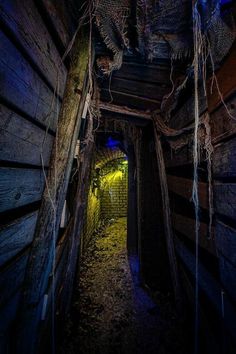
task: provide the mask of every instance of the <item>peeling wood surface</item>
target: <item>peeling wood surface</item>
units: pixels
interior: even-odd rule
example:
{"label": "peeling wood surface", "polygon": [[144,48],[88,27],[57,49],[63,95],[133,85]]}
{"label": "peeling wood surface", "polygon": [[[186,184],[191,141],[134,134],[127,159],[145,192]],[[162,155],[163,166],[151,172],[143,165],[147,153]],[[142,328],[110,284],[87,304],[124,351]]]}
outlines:
{"label": "peeling wood surface", "polygon": [[0,212],[12,209],[34,202],[40,200],[42,195],[45,180],[44,179],[43,173],[41,170],[33,169],[28,169],[4,168],[0,168]]}

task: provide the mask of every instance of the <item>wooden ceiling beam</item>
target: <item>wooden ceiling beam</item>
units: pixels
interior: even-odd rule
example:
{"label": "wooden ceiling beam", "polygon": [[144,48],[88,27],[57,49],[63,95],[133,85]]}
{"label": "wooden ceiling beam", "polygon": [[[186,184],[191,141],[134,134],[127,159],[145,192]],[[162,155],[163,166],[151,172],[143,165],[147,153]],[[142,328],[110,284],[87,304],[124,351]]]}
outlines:
{"label": "wooden ceiling beam", "polygon": [[156,100],[150,99],[146,97],[138,96],[133,94],[129,94],[121,92],[107,90],[105,89],[101,89],[101,101],[111,103],[111,100],[114,104],[122,106],[128,106],[129,108],[136,109],[143,111],[152,111],[157,109],[160,108],[161,104],[161,100]]}
{"label": "wooden ceiling beam", "polygon": [[101,111],[109,112],[110,113],[114,113],[120,115],[124,115],[131,118],[142,119],[147,120],[151,120],[151,114],[147,112],[143,112],[139,110],[130,108],[125,106],[121,106],[112,104],[110,103],[102,102],[101,101],[100,106]]}

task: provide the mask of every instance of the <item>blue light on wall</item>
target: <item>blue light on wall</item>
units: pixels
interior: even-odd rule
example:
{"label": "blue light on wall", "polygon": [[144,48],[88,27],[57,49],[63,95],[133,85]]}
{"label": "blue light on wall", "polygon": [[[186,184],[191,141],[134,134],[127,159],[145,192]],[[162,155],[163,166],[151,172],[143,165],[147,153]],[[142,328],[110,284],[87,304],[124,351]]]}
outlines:
{"label": "blue light on wall", "polygon": [[232,0],[220,0],[220,4],[222,5],[227,4],[232,2]]}
{"label": "blue light on wall", "polygon": [[112,138],[113,137],[108,137],[107,141],[106,146],[107,147],[111,149],[113,149],[119,146],[120,142],[119,141]]}

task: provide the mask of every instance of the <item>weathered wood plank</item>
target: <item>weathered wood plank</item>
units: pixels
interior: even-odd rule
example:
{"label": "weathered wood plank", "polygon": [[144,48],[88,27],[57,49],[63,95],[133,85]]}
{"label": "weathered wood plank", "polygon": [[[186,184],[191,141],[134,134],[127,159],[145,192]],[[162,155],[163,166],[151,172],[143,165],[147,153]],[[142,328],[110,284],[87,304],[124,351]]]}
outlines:
{"label": "weathered wood plank", "polygon": [[168,168],[172,167],[176,167],[186,165],[193,164],[193,154],[192,147],[188,145],[185,145],[180,149],[176,151],[172,150],[170,149],[172,148],[168,148],[168,150],[165,150],[164,159],[165,157],[165,166]]}
{"label": "weathered wood plank", "polygon": [[112,92],[119,92],[139,96],[137,97],[142,97],[146,98],[160,101],[164,95],[168,93],[171,89],[166,86],[165,83],[159,84],[144,83],[137,81],[130,81],[129,79],[123,78],[115,78],[115,80],[112,76],[111,84],[109,79],[108,79],[102,83],[102,89],[110,90]]}
{"label": "weathered wood plank", "polygon": [[[181,215],[180,214],[172,213],[172,220],[174,229],[182,234],[188,238],[192,241],[195,242],[195,220]],[[216,255],[216,251],[215,247],[214,242],[212,239],[208,239],[209,234],[208,225],[202,222],[200,223],[199,234],[199,245],[210,253],[214,255]]]}
{"label": "weathered wood plank", "polygon": [[[218,143],[223,139],[227,139],[236,133],[236,121],[231,118],[230,117],[224,105],[220,105],[219,108],[212,113],[210,119],[212,138],[213,145],[214,144]],[[236,118],[236,92],[233,93],[233,94],[226,102],[227,107],[231,115]]]}
{"label": "weathered wood plank", "polygon": [[62,97],[64,91],[66,76],[67,72],[64,65],[61,61],[59,54],[47,30],[43,21],[34,4],[31,0],[2,0],[0,6],[0,18],[14,35],[17,40],[27,53],[43,75],[44,75],[51,85],[51,87],[55,88],[58,80],[59,95]]}
{"label": "weathered wood plank", "polygon": [[225,183],[215,182],[214,185],[214,203],[215,211],[220,214],[228,217],[235,221],[236,217],[236,183]]}
{"label": "weathered wood plank", "polygon": [[156,109],[160,108],[160,101],[150,99],[141,97],[136,95],[129,94],[121,92],[114,91],[110,92],[110,90],[102,89],[101,92],[101,101],[103,101],[116,104],[116,105],[120,105],[127,106],[130,108],[138,109],[146,111],[148,107],[148,111],[156,110]]}
{"label": "weathered wood plank", "polygon": [[168,66],[154,65],[147,65],[139,63],[131,62],[128,63],[124,61],[119,71],[114,71],[113,75],[112,75],[114,79],[119,78],[123,78],[131,80],[137,80],[150,83],[156,84],[160,84],[164,83],[170,85],[171,85],[170,78],[170,71]]}
{"label": "weathered wood plank", "polygon": [[[225,100],[235,89],[236,85],[236,76],[232,74],[232,68],[236,68],[236,42],[235,42],[229,54],[226,58],[219,70],[216,73],[219,88],[222,95]],[[208,82],[208,108],[210,113],[215,109],[221,104],[221,98],[217,89],[216,84],[214,84],[212,92],[211,91],[211,87],[212,79],[210,78]]]}
{"label": "weathered wood plank", "polygon": [[62,14],[58,12],[58,10],[55,5],[55,3],[51,0],[36,0],[37,4],[41,7],[42,7],[44,11],[48,14],[48,16],[47,20],[50,19],[51,24],[53,27],[55,32],[56,32],[59,39],[64,49],[66,48],[69,43],[69,39],[70,39],[69,35],[62,18],[61,17]]}
{"label": "weathered wood plank", "polygon": [[30,244],[33,239],[34,232],[36,224],[38,212],[34,212],[23,217],[18,219],[11,223],[7,225],[0,227],[0,266],[4,265],[8,261],[27,246]]}
{"label": "weathered wood plank", "polygon": [[[193,95],[171,116],[169,124],[170,127],[177,130],[189,125],[194,122],[194,107],[195,103],[194,100],[194,96]],[[199,93],[199,114],[202,115],[207,108],[206,98],[204,94],[203,88],[201,86]]]}
{"label": "weathered wood plank", "polygon": [[13,296],[23,283],[26,266],[29,255],[29,252],[27,251],[16,260],[10,265],[7,268],[0,272],[0,286],[1,290],[0,295],[0,308],[3,308],[4,304]]}
{"label": "weathered wood plank", "polygon": [[216,220],[215,233],[215,238],[216,246],[220,253],[221,254],[227,259],[236,267],[236,230],[233,228],[229,226],[218,220]]}
{"label": "weathered wood plank", "polygon": [[41,129],[4,106],[0,104],[0,160],[36,165],[40,166],[42,164],[41,157],[41,153],[43,158],[44,166],[48,166],[50,156],[54,137],[50,134]]}
{"label": "weathered wood plank", "polygon": [[[236,177],[236,165],[234,162],[236,158],[236,138],[234,138],[226,142],[223,142],[215,146],[212,159],[213,167],[213,174],[215,178],[230,177]],[[184,165],[192,164],[193,159],[193,155],[192,146],[186,145],[180,149],[175,152],[175,151],[169,149],[165,151],[165,155],[166,167],[172,167]],[[204,151],[202,151],[201,158],[203,162],[205,158],[204,155]]]}
{"label": "weathered wood plank", "polygon": [[57,266],[60,261],[61,257],[61,256],[66,245],[69,239],[72,225],[72,219],[71,219],[65,230],[63,235],[60,239],[56,247],[56,256],[55,263]]}
{"label": "weathered wood plank", "polygon": [[3,33],[0,30],[0,48],[1,52],[0,67],[0,97],[1,97],[15,106],[20,110],[45,126],[49,126],[50,128],[55,130],[57,123],[57,104],[59,109],[60,105],[59,101],[54,96],[53,92],[48,87],[40,78],[20,53]]}
{"label": "weathered wood plank", "polygon": [[[87,35],[82,35],[79,33],[75,41],[73,58],[67,80],[62,106],[60,111],[59,124],[57,132],[57,143],[54,143],[53,151],[50,162],[50,167],[47,182],[48,188],[53,191],[51,197],[54,203],[49,199],[47,191],[45,190],[42,200],[34,239],[32,245],[27,269],[25,279],[27,286],[22,297],[22,304],[19,315],[19,321],[17,351],[20,352],[33,354],[36,350],[37,336],[40,337],[38,312],[40,308],[40,301],[45,293],[53,266],[54,244],[54,234],[57,237],[63,207],[69,180],[80,125],[83,106],[87,92],[86,89],[86,77],[89,54],[89,45]],[[55,179],[58,183],[55,189]]]}
{"label": "weathered wood plank", "polygon": [[99,106],[102,112],[104,112],[108,114],[114,113],[118,115],[124,115],[128,117],[132,118],[131,122],[131,124],[134,117],[135,118],[149,120],[151,120],[151,115],[152,114],[129,108],[125,106],[119,106],[112,104],[102,102]]}
{"label": "weathered wood plank", "polygon": [[167,175],[166,175],[164,159],[162,146],[161,144],[161,140],[158,129],[154,121],[154,137],[156,154],[159,176],[162,200],[163,212],[164,224],[164,228],[166,240],[167,250],[169,259],[170,269],[176,304],[179,311],[181,311],[182,303],[181,291],[179,279],[178,266],[175,250],[174,243],[174,235],[171,222],[170,204],[169,200],[167,179]]}
{"label": "weathered wood plank", "polygon": [[235,177],[236,175],[236,138],[233,139],[229,141],[225,142],[224,142],[216,146],[214,151],[213,158],[213,173],[215,178],[228,177]]}
{"label": "weathered wood plank", "polygon": [[[222,317],[222,289],[220,285],[211,275],[200,262],[198,269],[199,269],[199,278],[198,276],[199,286],[204,292],[210,300],[217,311],[220,317]],[[224,318],[222,318],[232,337],[236,340],[236,310],[228,297],[225,293],[224,300]],[[195,256],[185,247],[183,243],[176,239],[176,249],[181,259],[194,278],[196,277],[195,270]]]}
{"label": "weathered wood plank", "polygon": [[[17,309],[19,304],[20,296],[20,290],[18,290],[4,305],[0,310],[0,338],[1,338],[3,334],[5,338],[7,334],[7,331],[14,320],[16,316]],[[3,353],[7,353],[7,351],[1,351],[1,341],[0,344],[0,352]],[[7,343],[4,344],[7,345]]]}
{"label": "weathered wood plank", "polygon": [[[190,179],[185,178],[181,177],[171,176],[173,175],[167,175],[168,187],[168,189],[176,194],[189,200],[192,198],[192,193],[193,181]],[[199,182],[198,184],[199,198],[199,202],[201,207],[205,209],[209,209],[208,192],[208,186],[207,184],[203,182]]]}
{"label": "weathered wood plank", "polygon": [[42,195],[44,184],[44,176],[41,170],[22,169],[10,168],[0,168],[0,212],[1,212],[15,208],[34,202],[40,200]]}
{"label": "weathered wood plank", "polygon": [[226,259],[222,256],[220,256],[219,259],[219,265],[220,271],[221,281],[224,287],[229,295],[233,300],[235,303],[236,301],[236,267]]}

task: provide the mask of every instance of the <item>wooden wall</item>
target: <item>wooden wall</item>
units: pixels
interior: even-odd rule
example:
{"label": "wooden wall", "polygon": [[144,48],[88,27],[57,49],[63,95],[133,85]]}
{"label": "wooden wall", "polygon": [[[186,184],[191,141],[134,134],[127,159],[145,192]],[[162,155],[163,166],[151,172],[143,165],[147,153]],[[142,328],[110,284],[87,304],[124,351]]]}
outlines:
{"label": "wooden wall", "polygon": [[[236,214],[236,204],[235,200],[236,188],[236,166],[235,162],[236,152],[236,77],[234,70],[236,63],[236,45],[235,45],[217,73],[218,82],[229,111],[235,118],[231,119],[220,98],[215,85],[212,94],[208,92],[206,104],[202,99],[201,114],[209,114],[212,133],[212,142],[214,147],[212,172],[213,176],[214,214],[212,237],[208,233],[209,217],[208,190],[208,179],[206,158],[203,152],[199,170],[200,224],[199,253],[199,279],[201,322],[202,326],[206,328],[205,337],[211,347],[214,343],[214,353],[228,353],[235,352],[236,340],[236,226],[235,218]],[[191,200],[193,171],[192,154],[192,143],[175,152],[165,145],[166,170],[167,174],[172,216],[176,247],[183,279],[190,298],[194,303],[195,265],[195,231],[194,206]],[[194,119],[194,104],[192,95],[172,116],[170,123],[171,127],[177,129],[190,125]],[[209,78],[209,87],[212,80]],[[210,341],[211,335],[214,340]]]}
{"label": "wooden wall", "polygon": [[61,103],[67,74],[67,68],[60,60],[71,36],[64,19],[68,14],[58,11],[51,0],[34,1],[30,0],[2,0],[0,4],[0,49],[1,53],[0,64],[0,173],[0,284],[1,291],[0,298],[0,352],[8,353],[10,349],[10,341],[15,320],[31,243],[33,239],[37,217],[43,190],[53,142],[57,125],[57,118]]}

